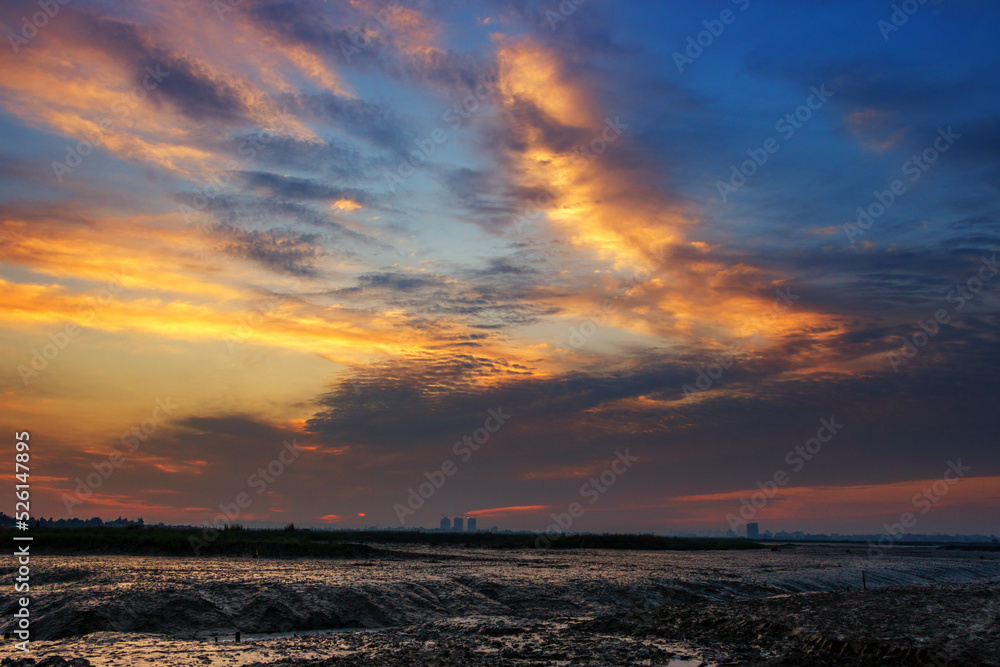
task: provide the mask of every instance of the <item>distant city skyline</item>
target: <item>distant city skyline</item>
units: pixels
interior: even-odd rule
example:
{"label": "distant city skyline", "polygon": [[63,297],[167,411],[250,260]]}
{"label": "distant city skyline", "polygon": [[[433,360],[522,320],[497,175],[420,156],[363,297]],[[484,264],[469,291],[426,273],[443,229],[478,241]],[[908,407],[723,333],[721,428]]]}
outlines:
{"label": "distant city skyline", "polygon": [[[798,530],[759,531],[756,538],[746,534],[746,539],[781,540],[844,540],[877,542],[891,536],[892,541],[987,542],[1000,543],[996,534],[915,533],[894,534],[886,533],[809,533]],[[449,517],[443,517],[439,526],[405,528],[375,525],[350,527],[324,524],[304,524],[297,527],[306,530],[401,531],[434,532],[453,534],[459,533],[546,534],[542,531],[508,526],[477,527],[475,518],[460,531],[456,529],[454,523]],[[153,527],[198,528],[187,524],[146,523],[142,518],[130,519],[120,516],[114,519],[90,518],[36,518],[41,525],[66,528],[99,526],[124,528],[129,527]],[[725,531],[653,531],[641,534],[649,534],[682,537],[745,537],[731,530]],[[288,524],[269,522],[250,522],[240,525],[252,529],[274,530],[287,528]],[[13,518],[0,511],[0,527],[13,527],[15,522]],[[567,534],[602,534],[603,531],[567,531]]]}

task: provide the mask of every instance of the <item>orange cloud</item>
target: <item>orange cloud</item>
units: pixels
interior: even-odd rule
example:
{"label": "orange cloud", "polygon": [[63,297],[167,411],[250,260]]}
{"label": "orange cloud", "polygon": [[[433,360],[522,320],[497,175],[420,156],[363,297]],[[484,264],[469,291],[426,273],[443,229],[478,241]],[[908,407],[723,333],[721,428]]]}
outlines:
{"label": "orange cloud", "polygon": [[[17,58],[0,57],[0,84],[3,108],[26,123],[66,137],[68,147],[86,139],[97,148],[128,161],[153,165],[190,180],[202,182],[210,171],[221,171],[235,155],[236,145],[229,150],[209,148],[201,141],[202,123],[167,104],[157,104],[149,100],[161,81],[169,80],[171,61],[155,64],[160,74],[137,88],[133,63],[90,40],[89,24],[79,14],[67,13],[45,31],[45,48],[23,50]],[[136,40],[150,52],[183,54],[185,64],[211,85],[223,88],[236,99],[248,118],[260,126],[303,141],[318,141],[318,135],[307,125],[281,109],[273,94],[293,91],[286,82],[290,69],[335,92],[346,93],[336,74],[330,70],[323,57],[298,45],[281,45],[267,35],[255,31],[254,24],[243,21],[203,21],[204,4],[183,0],[173,3],[144,3],[156,28],[136,29]]]}
{"label": "orange cloud", "polygon": [[[757,514],[756,519],[772,521],[786,520],[809,521],[850,517],[877,517],[911,511],[918,515],[925,504],[915,505],[925,490],[948,489],[933,506],[942,507],[961,505],[1000,506],[996,491],[1000,486],[1000,477],[967,477],[947,486],[939,479],[914,480],[889,484],[842,486],[786,487],[780,489]],[[688,523],[722,522],[727,513],[739,515],[742,499],[750,500],[760,489],[755,488],[723,493],[670,497],[668,507],[680,507],[688,518]]]}
{"label": "orange cloud", "polygon": [[504,516],[512,514],[531,513],[537,512],[549,508],[545,505],[533,505],[531,506],[515,506],[478,510],[466,512],[467,515],[474,516],[495,517]]}
{"label": "orange cloud", "polygon": [[559,479],[571,479],[589,476],[600,473],[607,466],[606,462],[597,462],[590,464],[561,466],[544,470],[534,470],[523,473],[520,478],[527,481]]}
{"label": "orange cloud", "polygon": [[[599,277],[610,285],[637,278],[627,292],[618,296],[615,311],[606,314],[605,328],[661,339],[728,340],[744,336],[749,324],[771,309],[773,298],[757,296],[786,285],[762,269],[715,260],[709,245],[690,238],[699,223],[697,212],[686,204],[672,200],[647,183],[644,174],[613,159],[614,152],[628,149],[630,119],[625,109],[622,114],[599,112],[586,83],[568,73],[559,53],[528,38],[495,37],[499,44],[501,110],[509,129],[517,134],[522,147],[510,154],[516,180],[524,187],[552,194],[543,219],[560,238],[568,238],[577,249],[603,262],[609,271]],[[753,326],[762,333],[764,345],[792,333],[830,325],[827,317],[797,305]],[[525,106],[533,107],[549,122],[579,137],[586,156],[550,140],[550,129],[525,121]],[[606,298],[583,291],[557,301],[567,320],[579,319]],[[520,232],[541,233],[530,224]],[[581,275],[578,284],[593,282]]]}

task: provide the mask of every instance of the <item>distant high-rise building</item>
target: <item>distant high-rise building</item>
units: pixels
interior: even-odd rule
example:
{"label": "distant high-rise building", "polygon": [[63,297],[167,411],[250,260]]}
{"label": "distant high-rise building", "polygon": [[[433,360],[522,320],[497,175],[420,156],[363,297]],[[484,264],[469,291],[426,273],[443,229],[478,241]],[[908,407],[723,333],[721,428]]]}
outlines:
{"label": "distant high-rise building", "polygon": [[440,524],[440,532],[447,532],[450,530],[451,522],[449,518],[445,516],[441,519]]}
{"label": "distant high-rise building", "polygon": [[747,539],[759,539],[759,525],[756,523],[748,523],[746,529],[747,527]]}
{"label": "distant high-rise building", "polygon": [[460,517],[455,517],[453,520],[453,532],[463,532],[463,519]]}
{"label": "distant high-rise building", "polygon": [[467,532],[472,533],[477,532],[477,519],[474,517],[469,517],[467,525]]}

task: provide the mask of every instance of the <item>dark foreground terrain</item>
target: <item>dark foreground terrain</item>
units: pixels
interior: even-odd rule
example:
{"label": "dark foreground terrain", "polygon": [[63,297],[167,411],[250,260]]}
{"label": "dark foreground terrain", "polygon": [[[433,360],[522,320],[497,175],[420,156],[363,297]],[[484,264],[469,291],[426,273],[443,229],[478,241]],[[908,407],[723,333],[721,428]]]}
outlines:
{"label": "dark foreground terrain", "polygon": [[[598,549],[662,551],[696,551],[765,549],[761,543],[743,539],[715,538],[686,538],[650,535],[616,534],[541,537],[535,534],[515,533],[447,533],[404,531],[320,531],[294,528],[249,530],[238,526],[230,526],[220,530],[189,528],[144,528],[126,529],[102,527],[71,528],[35,528],[33,534],[36,544],[34,553],[73,555],[126,555],[204,557],[323,558],[407,557],[406,552],[387,548],[395,546],[461,547],[504,550],[523,549]],[[0,528],[0,537],[9,540],[14,531]]]}
{"label": "dark foreground terrain", "polygon": [[764,665],[1000,665],[1000,583],[985,584],[935,585],[882,588],[878,590],[797,594],[760,600],[692,605],[608,616],[577,625],[580,630],[641,638],[654,637],[698,645],[701,655],[726,663]]}
{"label": "dark foreground terrain", "polygon": [[[42,557],[35,563],[39,585],[33,601],[38,639],[28,660],[7,641],[0,648],[5,664],[41,667],[155,665],[225,665],[236,667],[458,665],[665,665],[673,667],[708,665],[977,665],[1000,667],[1000,558],[924,548],[895,548],[876,560],[859,561],[855,550],[836,545],[736,552],[494,551],[409,545],[406,559],[190,559],[110,556]],[[861,590],[860,566],[866,569],[869,590]]]}
{"label": "dark foreground terrain", "polygon": [[179,641],[161,643],[146,635],[129,639],[101,633],[91,639],[106,657],[111,651],[129,654],[134,662],[84,661],[4,659],[2,665],[58,667],[106,664],[239,665],[250,667],[387,667],[421,665],[519,666],[538,665],[680,665],[873,666],[877,665],[1000,666],[1000,591],[995,583],[889,587],[876,590],[797,594],[766,599],[711,603],[691,603],[582,621],[532,620],[505,617],[444,620],[384,631],[310,635],[251,642],[193,645]]}

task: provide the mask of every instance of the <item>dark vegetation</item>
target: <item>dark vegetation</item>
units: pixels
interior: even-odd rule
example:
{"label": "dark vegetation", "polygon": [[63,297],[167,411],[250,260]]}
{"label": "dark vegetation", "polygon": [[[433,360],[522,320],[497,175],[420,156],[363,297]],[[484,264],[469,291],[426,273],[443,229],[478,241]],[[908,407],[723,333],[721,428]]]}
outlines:
{"label": "dark vegetation", "polygon": [[542,537],[534,534],[447,533],[385,531],[321,531],[296,529],[292,525],[282,529],[248,529],[237,524],[218,531],[189,528],[117,528],[95,527],[66,529],[54,528],[31,529],[32,553],[69,553],[188,556],[306,557],[321,558],[363,558],[402,555],[373,545],[399,545],[462,546],[470,548],[521,549],[549,548],[558,549],[674,550],[679,551],[702,550],[756,549],[764,547],[758,543],[742,539],[680,538],[649,535],[605,534]]}
{"label": "dark vegetation", "polygon": [[99,527],[74,529],[44,528],[31,530],[33,554],[58,553],[187,556],[307,557],[320,558],[361,558],[376,556],[381,550],[362,544],[340,540],[312,539],[313,534],[301,531],[268,530],[264,531],[233,529],[214,532],[187,528],[182,529],[158,528],[128,529]]}

